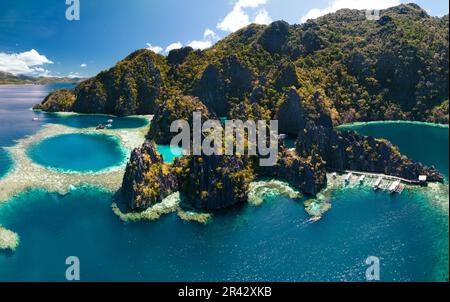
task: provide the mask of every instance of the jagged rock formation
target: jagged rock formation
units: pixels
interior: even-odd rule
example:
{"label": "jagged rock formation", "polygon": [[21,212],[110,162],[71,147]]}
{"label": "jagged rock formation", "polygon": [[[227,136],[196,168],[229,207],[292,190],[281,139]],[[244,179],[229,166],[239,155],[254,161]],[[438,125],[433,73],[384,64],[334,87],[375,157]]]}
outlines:
{"label": "jagged rock formation", "polygon": [[[431,17],[416,4],[403,4],[380,12],[380,21],[366,20],[365,11],[344,9],[298,25],[291,25],[282,21],[277,21],[267,26],[253,24],[230,35],[212,47],[202,51],[194,51],[190,48],[175,49],[166,57],[155,54],[148,50],[137,51],[111,69],[79,85],[74,91],[76,98],[70,111],[93,113],[108,113],[120,115],[139,114],[154,114],[162,103],[168,99],[181,95],[197,95],[211,112],[219,116],[228,116],[235,104],[248,100],[252,103],[257,103],[274,116],[278,110],[286,87],[295,87],[302,100],[306,114],[318,116],[321,112],[330,112],[334,125],[350,122],[400,119],[448,123],[449,54],[448,47],[448,15],[440,18]],[[66,106],[43,105],[44,110],[69,110]]]}
{"label": "jagged rock formation", "polygon": [[195,97],[184,96],[182,97],[175,97],[174,99],[170,99],[166,101],[160,106],[153,119],[149,131],[148,138],[153,140],[159,144],[170,144],[172,139],[177,133],[170,132],[170,127],[173,122],[179,120],[189,121],[188,122],[192,131],[193,123],[193,112],[200,112],[202,117],[202,121],[212,118],[207,107]]}
{"label": "jagged rock formation", "polygon": [[281,133],[299,136],[296,150],[281,149],[277,166],[259,170],[251,159],[237,156],[225,157],[206,156],[186,157],[170,167],[164,164],[149,141],[141,148],[134,150],[124,178],[123,192],[132,209],[143,209],[159,201],[178,186],[194,206],[204,209],[219,209],[244,201],[250,178],[263,175],[282,177],[305,193],[315,195],[326,183],[325,168],[356,170],[389,174],[416,180],[419,174],[426,174],[431,181],[442,181],[442,177],[436,170],[411,161],[403,156],[387,141],[361,136],[353,132],[336,132],[332,127],[346,122],[400,119],[448,123],[448,62],[448,15],[440,18],[431,17],[416,4],[402,5],[381,11],[380,21],[366,20],[365,11],[344,9],[297,26],[279,20],[267,26],[253,24],[230,35],[212,47],[203,51],[194,51],[190,48],[174,50],[166,58],[147,50],[136,51],[114,67],[82,83],[72,91],[55,91],[38,107],[48,111],[74,111],[86,113],[107,113],[122,116],[134,114],[155,114],[148,137],[161,144],[168,144],[173,136],[169,127],[174,120],[183,119],[191,122],[193,111],[201,111],[204,119],[219,117],[260,120],[278,119]]}
{"label": "jagged rock formation", "polygon": [[272,167],[262,167],[257,170],[260,176],[273,177],[285,180],[291,185],[298,189],[305,194],[311,195],[315,195],[326,186],[327,182],[325,164],[320,156],[310,156],[305,158],[300,156],[295,150],[291,150],[281,147],[278,161],[276,166]]}
{"label": "jagged rock formation", "polygon": [[276,21],[269,25],[264,31],[258,41],[263,48],[270,53],[281,53],[283,50],[289,37],[290,30],[290,26],[287,22],[283,21]]}
{"label": "jagged rock formation", "polygon": [[297,152],[303,156],[321,156],[325,163],[326,167],[342,171],[347,170],[380,173],[396,176],[410,180],[418,180],[419,175],[427,175],[429,180],[443,182],[443,177],[436,169],[423,166],[422,164],[413,162],[406,157],[401,155],[398,149],[389,142],[385,140],[362,136],[353,131],[339,131],[312,123],[308,122],[304,130],[300,131],[297,143]]}
{"label": "jagged rock formation", "polygon": [[178,182],[169,165],[164,164],[162,156],[157,152],[155,144],[150,141],[146,141],[143,146],[132,151],[131,158],[127,165],[125,174],[123,180],[122,189],[122,193],[130,208],[134,210],[142,210],[162,201],[166,197],[174,192],[178,191]]}
{"label": "jagged rock formation", "polygon": [[290,62],[283,65],[275,81],[275,85],[276,89],[280,91],[284,88],[293,86],[297,89],[300,85],[297,75],[295,65],[291,62]]}
{"label": "jagged rock formation", "polygon": [[180,176],[180,186],[188,201],[197,208],[207,210],[217,210],[229,207],[241,202],[245,202],[248,196],[249,184],[254,178],[253,168],[247,158],[238,156],[221,156],[213,155],[211,156],[190,156],[180,160],[175,166],[183,166]]}
{"label": "jagged rock formation", "polygon": [[227,116],[230,109],[230,103],[234,100],[240,101],[245,96],[251,92],[253,76],[251,70],[244,66],[235,55],[231,55],[231,56],[224,58],[219,65],[210,64],[204,71],[200,80],[194,89],[193,94],[199,97],[206,106],[214,113],[218,116]]}
{"label": "jagged rock formation", "polygon": [[300,97],[295,89],[290,89],[286,94],[285,99],[277,113],[275,119],[278,120],[279,125],[278,125],[280,133],[287,134],[294,136],[298,134],[301,129],[303,129],[306,123],[306,115],[302,106]]}

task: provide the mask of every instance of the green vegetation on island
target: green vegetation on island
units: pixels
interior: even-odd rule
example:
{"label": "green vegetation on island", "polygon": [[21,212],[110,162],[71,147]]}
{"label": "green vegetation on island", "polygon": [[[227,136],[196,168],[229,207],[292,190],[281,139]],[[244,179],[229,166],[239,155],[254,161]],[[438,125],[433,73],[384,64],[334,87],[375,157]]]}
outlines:
{"label": "green vegetation on island", "polygon": [[[397,148],[388,142],[362,136],[352,132],[337,132],[333,127],[346,123],[385,120],[406,120],[448,123],[449,48],[448,33],[448,15],[440,18],[430,16],[416,4],[404,4],[381,11],[379,20],[368,20],[364,11],[344,9],[298,25],[290,25],[283,21],[277,21],[267,26],[252,24],[230,35],[202,52],[188,47],[171,51],[166,58],[149,50],[138,50],[110,69],[81,83],[73,90],[56,91],[34,108],[49,111],[72,111],[84,113],[104,113],[122,116],[137,114],[156,114],[143,147],[135,150],[128,166],[122,189],[131,209],[145,209],[179,189],[195,207],[206,209],[219,209],[247,200],[250,181],[263,176],[282,178],[304,193],[315,195],[327,185],[326,169],[356,170],[397,175],[414,181],[423,173],[431,181],[444,181],[438,171],[413,162],[400,154]],[[179,118],[191,121],[193,111],[201,111],[204,117],[226,117],[230,119],[279,120],[280,132],[299,138],[295,149],[280,147],[277,166],[262,168],[255,165],[254,158],[239,154],[232,156],[186,156],[169,165],[162,163],[152,141],[166,144],[171,140],[170,123]]]}

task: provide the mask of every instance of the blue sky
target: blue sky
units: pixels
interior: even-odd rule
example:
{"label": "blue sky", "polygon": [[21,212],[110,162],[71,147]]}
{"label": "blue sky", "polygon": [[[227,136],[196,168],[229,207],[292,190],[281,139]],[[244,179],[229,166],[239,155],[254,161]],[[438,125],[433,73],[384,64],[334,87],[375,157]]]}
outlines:
{"label": "blue sky", "polygon": [[[342,7],[357,8],[385,8],[401,2],[412,2],[397,0],[317,0],[313,1],[293,0],[152,0],[80,0],[80,21],[70,21],[66,20],[66,0],[0,0],[0,71],[7,71],[19,74],[67,76],[72,75],[91,76],[111,66],[136,49],[149,47],[164,54],[168,48],[190,45],[201,48],[207,47],[219,39],[250,22],[267,23],[273,20],[283,19],[291,23],[299,23],[309,17],[315,17]],[[447,1],[430,0],[424,1],[414,1],[428,11],[431,15],[440,16],[447,14],[449,10]]]}

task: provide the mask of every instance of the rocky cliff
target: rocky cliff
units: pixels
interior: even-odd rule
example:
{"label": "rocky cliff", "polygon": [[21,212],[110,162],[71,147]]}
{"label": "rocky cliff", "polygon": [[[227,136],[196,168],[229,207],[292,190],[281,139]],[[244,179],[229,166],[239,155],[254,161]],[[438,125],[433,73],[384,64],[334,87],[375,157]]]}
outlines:
{"label": "rocky cliff", "polygon": [[132,151],[131,157],[127,165],[124,177],[121,191],[130,209],[137,210],[142,210],[162,201],[166,197],[174,192],[178,191],[178,184],[177,179],[171,170],[171,167],[163,162],[163,159],[157,151],[154,143],[150,141],[146,141],[143,146]]}
{"label": "rocky cliff", "polygon": [[429,181],[443,181],[443,176],[434,168],[427,167],[419,163],[413,162],[406,157],[401,155],[398,149],[389,142],[385,140],[371,137],[362,136],[353,131],[339,131],[316,124],[312,122],[308,122],[305,128],[299,134],[297,144],[297,152],[303,156],[310,156],[319,155],[325,162],[325,167],[341,171],[347,170],[380,173],[396,176],[410,180],[418,180],[419,175],[427,175]]}
{"label": "rocky cliff", "polygon": [[[72,111],[82,113],[102,113],[123,116],[138,114],[151,114],[155,112],[158,107],[164,92],[165,76],[169,68],[166,59],[148,50],[140,50],[133,53],[110,69],[102,72],[95,77],[88,79],[77,86],[72,93],[74,99],[70,106],[66,106],[66,97],[58,90],[50,94],[37,108],[47,111]],[[61,105],[56,105],[59,101]]]}
{"label": "rocky cliff", "polygon": [[213,156],[190,156],[180,160],[176,165],[180,166],[181,162],[183,172],[179,174],[180,185],[182,192],[190,203],[199,209],[210,210],[217,210],[229,207],[247,200],[249,187],[250,182],[254,179],[253,167],[247,158],[238,156]]}
{"label": "rocky cliff", "polygon": [[252,90],[253,75],[250,69],[240,62],[237,56],[232,55],[222,59],[218,64],[210,64],[203,72],[200,80],[196,85],[193,91],[193,94],[199,97],[202,102],[214,113],[218,116],[228,116],[232,101],[242,101]]}
{"label": "rocky cliff", "polygon": [[192,132],[193,122],[193,113],[197,112],[201,113],[202,121],[210,119],[214,119],[214,116],[210,114],[208,109],[198,98],[189,96],[184,96],[182,97],[176,97],[169,99],[162,104],[157,111],[152,121],[148,135],[148,138],[159,144],[170,144],[172,139],[178,132],[174,133],[170,132],[170,127],[173,122],[179,120],[187,121]]}
{"label": "rocky cliff", "polygon": [[74,91],[76,98],[72,106],[53,104],[60,100],[64,103],[67,98],[58,96],[46,100],[41,106],[45,111],[68,110],[89,113],[107,113],[119,115],[142,114],[154,114],[162,103],[171,98],[184,95],[197,96],[210,111],[220,117],[229,116],[235,105],[248,100],[269,111],[272,119],[279,110],[286,89],[296,89],[307,115],[317,115],[323,112],[330,112],[334,125],[357,121],[387,120],[398,119],[448,123],[448,88],[449,78],[448,15],[440,18],[431,17],[416,4],[403,4],[380,12],[380,21],[366,20],[365,11],[344,9],[298,25],[290,25],[283,21],[277,21],[267,26],[253,24],[230,35],[206,50],[198,51],[188,47],[171,51],[166,58],[146,50],[138,50],[112,68],[80,84]]}
{"label": "rocky cliff", "polygon": [[298,154],[296,150],[288,149],[281,145],[277,164],[272,167],[259,167],[255,168],[258,176],[282,179],[286,181],[295,188],[305,194],[313,196],[317,194],[321,190],[326,187],[327,182],[325,164],[321,157],[316,155],[307,157],[303,157]]}
{"label": "rocky cliff", "polygon": [[59,89],[52,93],[47,96],[42,103],[34,106],[33,109],[38,109],[49,112],[66,112],[71,111],[76,100],[76,96],[74,91],[69,89]]}
{"label": "rocky cliff", "polygon": [[306,123],[306,114],[304,109],[302,105],[300,97],[295,89],[290,89],[284,97],[284,100],[277,113],[274,119],[278,120],[279,125],[278,125],[280,133],[295,136],[298,134],[301,129],[303,129]]}

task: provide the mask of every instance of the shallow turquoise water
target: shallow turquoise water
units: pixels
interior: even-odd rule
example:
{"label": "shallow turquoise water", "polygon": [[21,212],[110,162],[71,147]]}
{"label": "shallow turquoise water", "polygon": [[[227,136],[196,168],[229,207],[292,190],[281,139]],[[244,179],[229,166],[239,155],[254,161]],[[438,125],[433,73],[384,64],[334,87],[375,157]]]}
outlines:
{"label": "shallow turquoise water", "polygon": [[174,159],[183,155],[183,148],[179,147],[172,147],[169,145],[157,145],[157,149],[158,151],[163,157],[164,162],[169,163],[173,163]]}
{"label": "shallow turquoise water", "polygon": [[399,150],[413,160],[422,162],[427,165],[434,165],[444,174],[448,177],[449,173],[449,128],[447,127],[426,124],[420,123],[378,122],[376,123],[359,124],[342,126],[340,129],[347,130],[354,130],[363,135],[372,136],[382,138],[389,140],[399,147]]}
{"label": "shallow turquoise water", "polygon": [[78,134],[68,134],[60,135],[43,140],[31,146],[27,152],[28,156],[35,162],[45,167],[61,170],[75,172],[80,172],[99,171],[110,167],[119,165],[124,161],[125,155],[118,140],[114,137],[101,134]]}
{"label": "shallow turquoise water", "polygon": [[[426,196],[406,191],[402,195],[393,197],[381,192],[376,193],[369,189],[347,187],[335,192],[331,199],[332,207],[319,222],[311,224],[301,201],[277,196],[269,196],[263,205],[256,207],[244,205],[216,215],[208,225],[184,222],[172,213],[157,221],[132,224],[122,223],[111,211],[112,195],[93,188],[79,188],[64,196],[37,190],[25,193],[0,206],[0,224],[20,234],[20,245],[15,253],[0,252],[0,281],[64,281],[66,267],[65,260],[68,256],[79,256],[81,263],[81,279],[85,281],[279,281],[363,281],[366,268],[364,261],[369,256],[381,257],[381,281],[423,281],[448,280],[448,213]],[[43,115],[29,110],[29,106],[41,100],[50,87],[19,87],[0,88],[0,146],[11,146],[14,140],[37,131],[41,125],[50,121]],[[379,137],[391,138],[403,153],[414,159],[435,165],[448,176],[448,128],[415,127],[412,131],[409,126],[384,124],[381,128],[358,128],[358,132],[373,131]],[[42,119],[38,122],[31,121],[34,115]],[[170,161],[171,155],[166,153],[165,160]],[[87,164],[86,169],[92,170],[91,164]],[[106,148],[102,155],[111,150]]]}
{"label": "shallow turquoise water", "polygon": [[7,173],[10,169],[12,165],[12,161],[10,156],[7,151],[3,149],[0,146],[0,178],[1,178],[7,174]]}
{"label": "shallow turquoise water", "polygon": [[[120,129],[139,128],[148,125],[148,121],[144,118],[136,117],[131,117],[121,118],[103,115],[79,115],[61,116],[56,114],[52,114],[46,113],[45,116],[48,120],[49,123],[61,124],[67,126],[75,128],[86,128],[95,127],[101,124],[103,125],[112,124],[108,129]],[[109,120],[112,120],[111,124]]]}
{"label": "shallow turquoise water", "polygon": [[[261,207],[243,206],[215,215],[211,223],[204,225],[183,222],[173,213],[154,222],[125,224],[115,217],[110,208],[112,195],[92,188],[80,188],[65,196],[39,191],[30,192],[12,200],[0,209],[0,222],[6,227],[20,233],[21,245],[15,253],[0,253],[0,280],[64,280],[65,258],[74,255],[80,258],[82,280],[147,281],[215,281],[219,280],[248,281],[363,281],[366,268],[364,261],[369,255],[381,258],[381,281],[440,281],[448,279],[448,213],[433,204],[426,196],[406,191],[402,195],[393,197],[381,192],[375,193],[369,188],[346,188],[335,192],[332,198],[332,207],[319,222],[311,224],[300,200],[271,196]],[[440,142],[448,143],[444,129]]]}

